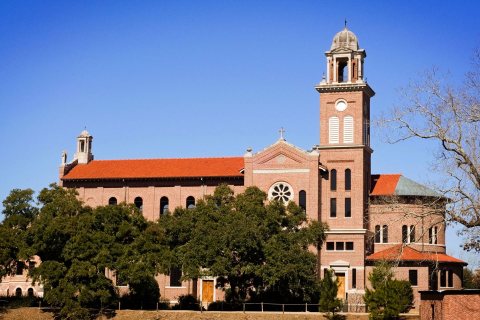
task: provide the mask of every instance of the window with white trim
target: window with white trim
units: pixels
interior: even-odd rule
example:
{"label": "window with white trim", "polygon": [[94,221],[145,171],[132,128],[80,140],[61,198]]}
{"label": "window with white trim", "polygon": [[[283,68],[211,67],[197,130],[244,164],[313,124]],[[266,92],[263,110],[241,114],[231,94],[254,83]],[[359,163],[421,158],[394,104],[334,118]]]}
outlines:
{"label": "window with white trim", "polygon": [[353,143],[354,137],[354,126],[353,117],[351,116],[346,116],[345,118],[344,116],[343,123],[344,126],[343,131],[343,142],[346,143]]}
{"label": "window with white trim", "polygon": [[387,225],[379,226],[381,225],[376,225],[375,227],[374,242],[377,243],[388,243],[388,227]]}
{"label": "window with white trim", "polygon": [[332,241],[326,243],[326,250],[329,251],[353,251],[354,249],[354,243],[351,241],[342,242],[344,241],[338,241],[334,242]]}
{"label": "window with white trim", "polygon": [[284,182],[277,182],[271,186],[269,190],[268,195],[269,200],[277,200],[282,202],[285,204],[293,200],[294,196],[293,188],[288,183]]}
{"label": "window with white trim", "polygon": [[329,143],[331,144],[335,144],[339,143],[339,118],[335,116],[329,118]]}

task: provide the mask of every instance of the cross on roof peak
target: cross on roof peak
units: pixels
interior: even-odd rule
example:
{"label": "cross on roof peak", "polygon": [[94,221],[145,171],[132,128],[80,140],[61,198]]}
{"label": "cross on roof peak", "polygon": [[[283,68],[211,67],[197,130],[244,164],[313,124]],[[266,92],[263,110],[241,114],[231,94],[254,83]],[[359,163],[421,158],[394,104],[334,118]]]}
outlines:
{"label": "cross on roof peak", "polygon": [[285,140],[284,136],[285,132],[285,130],[282,126],[279,131],[280,135],[280,136],[279,140]]}

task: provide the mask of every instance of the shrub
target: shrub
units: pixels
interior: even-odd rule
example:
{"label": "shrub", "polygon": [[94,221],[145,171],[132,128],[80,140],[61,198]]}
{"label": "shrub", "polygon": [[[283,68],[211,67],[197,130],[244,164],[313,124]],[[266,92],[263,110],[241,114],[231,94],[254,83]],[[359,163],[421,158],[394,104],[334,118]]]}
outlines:
{"label": "shrub", "polygon": [[179,296],[178,301],[178,303],[171,309],[178,310],[199,310],[199,302],[193,295],[189,294],[187,295],[183,295]]}
{"label": "shrub", "polygon": [[390,266],[383,264],[384,265],[377,266],[369,276],[370,281],[373,289],[367,288],[364,298],[368,309],[370,313],[370,319],[397,319],[400,313],[407,312],[411,307],[413,300],[413,292],[410,282],[393,279],[393,274]]}

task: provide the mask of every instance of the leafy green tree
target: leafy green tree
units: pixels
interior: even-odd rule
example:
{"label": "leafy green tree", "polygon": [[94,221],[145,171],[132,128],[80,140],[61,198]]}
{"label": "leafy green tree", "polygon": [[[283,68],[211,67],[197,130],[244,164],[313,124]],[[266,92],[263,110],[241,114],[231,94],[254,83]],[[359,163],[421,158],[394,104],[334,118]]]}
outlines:
{"label": "leafy green tree", "polygon": [[255,187],[248,187],[244,193],[234,196],[232,191],[228,186],[222,185],[217,188],[212,196],[207,196],[205,201],[199,201],[195,209],[176,209],[174,213],[159,220],[160,225],[164,228],[173,254],[169,262],[171,266],[182,267],[184,278],[193,279],[203,276],[212,276],[219,277],[218,286],[226,290],[227,300],[231,302],[244,301],[248,298],[266,299],[271,297],[309,301],[319,291],[315,273],[316,261],[315,255],[309,250],[309,246],[320,246],[325,237],[326,226],[317,222],[307,221],[305,212],[293,202],[286,206],[275,201],[265,204],[267,194]]}
{"label": "leafy green tree", "polygon": [[372,289],[367,288],[364,298],[370,313],[370,319],[397,319],[402,312],[406,312],[410,309],[413,302],[413,292],[410,282],[393,279],[393,272],[390,265],[383,263],[375,267],[369,277]]}
{"label": "leafy green tree", "polygon": [[15,230],[7,227],[2,224],[0,226],[0,283],[3,277],[13,273],[15,269],[15,263],[14,263],[18,256],[19,252],[19,248],[21,245],[20,240],[17,238]]}
{"label": "leafy green tree", "polygon": [[31,189],[13,189],[7,197],[2,203],[4,208],[2,212],[5,217],[3,224],[8,227],[11,227],[20,229],[25,230],[37,215],[39,210],[33,204],[33,197],[34,191]]}
{"label": "leafy green tree", "polygon": [[146,221],[142,214],[133,206],[126,205],[106,206],[93,209],[84,205],[77,199],[75,191],[64,189],[52,184],[49,189],[43,189],[38,198],[42,206],[38,215],[28,230],[31,252],[37,254],[42,260],[40,266],[32,271],[33,279],[44,285],[46,302],[54,306],[60,307],[60,317],[64,319],[84,319],[89,317],[88,308],[101,309],[118,299],[114,284],[106,275],[106,270],[111,270],[131,285],[133,295],[142,295],[156,273],[163,270],[161,266],[162,257],[166,247],[163,232],[156,224]]}
{"label": "leafy green tree", "polygon": [[26,230],[38,214],[38,210],[33,203],[33,190],[29,189],[22,190],[20,189],[13,189],[3,202],[3,212],[5,219],[0,225],[0,283],[3,276],[16,272],[17,260],[23,260],[28,258],[28,251],[25,244]]}
{"label": "leafy green tree", "polygon": [[323,312],[328,312],[327,317],[333,319],[335,318],[335,312],[339,311],[342,305],[342,301],[337,298],[338,288],[338,280],[334,279],[332,270],[326,269],[324,277],[321,281],[320,286],[320,291],[319,310]]}

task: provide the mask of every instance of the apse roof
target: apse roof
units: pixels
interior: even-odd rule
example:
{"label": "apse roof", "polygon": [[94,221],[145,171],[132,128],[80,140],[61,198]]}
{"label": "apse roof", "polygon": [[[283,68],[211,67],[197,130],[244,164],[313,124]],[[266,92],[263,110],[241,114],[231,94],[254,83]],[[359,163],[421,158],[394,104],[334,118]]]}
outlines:
{"label": "apse roof", "polygon": [[121,179],[183,178],[204,177],[244,177],[240,172],[244,167],[244,161],[243,157],[226,157],[222,158],[188,158],[166,159],[148,159],[126,160],[94,160],[86,164],[78,164],[61,179],[63,180]]}
{"label": "apse roof", "polygon": [[394,195],[401,196],[414,196],[435,197],[439,197],[443,196],[431,189],[412,180],[407,178],[400,174],[375,174],[371,176],[372,181],[371,186],[371,191],[370,195],[375,196],[390,196]]}
{"label": "apse roof", "polygon": [[419,251],[409,246],[400,244],[389,248],[372,254],[366,257],[366,261],[379,261],[383,260],[388,261],[416,261],[421,262],[423,261],[428,262],[451,263],[460,263],[466,265],[468,264],[461,260],[448,255],[444,253],[430,252],[425,252]]}

